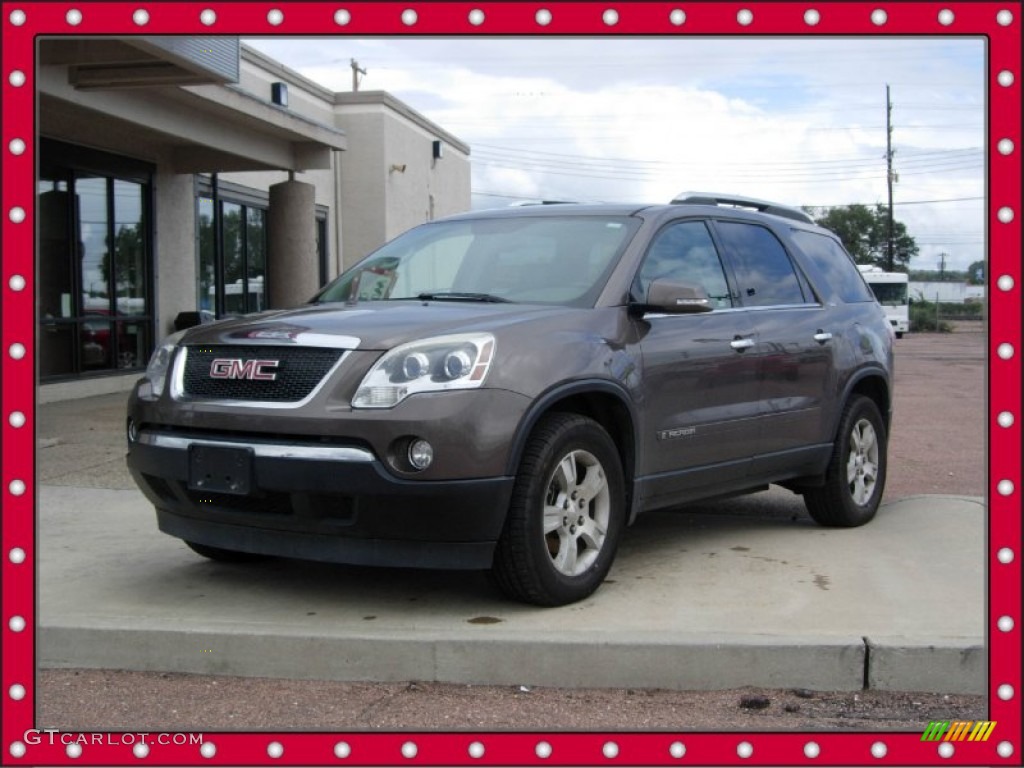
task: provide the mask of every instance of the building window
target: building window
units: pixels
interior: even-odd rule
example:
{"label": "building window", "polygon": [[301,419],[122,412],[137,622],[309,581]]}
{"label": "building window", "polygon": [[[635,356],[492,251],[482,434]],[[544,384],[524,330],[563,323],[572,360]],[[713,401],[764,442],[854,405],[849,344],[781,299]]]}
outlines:
{"label": "building window", "polygon": [[266,261],[267,202],[265,193],[217,184],[212,180],[200,179],[197,200],[197,252],[198,256],[197,303],[199,309],[214,313],[217,317],[262,311],[267,308]]}
{"label": "building window", "polygon": [[151,167],[136,161],[44,139],[40,141],[40,174],[37,188],[39,231],[38,256],[40,377],[45,380],[144,368],[152,349],[153,321],[151,296],[152,258],[150,212]]}

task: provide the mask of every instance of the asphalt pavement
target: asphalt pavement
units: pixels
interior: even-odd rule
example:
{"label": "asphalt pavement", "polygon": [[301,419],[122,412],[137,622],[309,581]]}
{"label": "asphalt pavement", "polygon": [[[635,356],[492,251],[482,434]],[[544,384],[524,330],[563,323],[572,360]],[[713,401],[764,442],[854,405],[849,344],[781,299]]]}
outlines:
{"label": "asphalt pavement", "polygon": [[851,531],[819,528],[805,515],[800,498],[782,490],[642,517],[627,533],[607,582],[589,599],[565,608],[541,609],[505,601],[483,574],[364,568],[280,560],[243,565],[208,562],[156,528],[155,515],[124,469],[124,394],[39,405],[35,425],[38,444],[38,665],[45,668],[74,667],[352,681],[430,681],[498,685],[706,690],[749,686],[839,691],[862,689],[983,694],[987,689],[985,578],[985,509],[981,497],[917,496],[884,503],[873,523]]}

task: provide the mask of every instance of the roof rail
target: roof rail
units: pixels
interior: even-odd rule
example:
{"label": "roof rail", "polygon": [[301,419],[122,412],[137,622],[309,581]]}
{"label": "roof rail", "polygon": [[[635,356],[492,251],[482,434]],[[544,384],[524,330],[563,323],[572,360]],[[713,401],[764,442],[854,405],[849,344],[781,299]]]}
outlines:
{"label": "roof rail", "polygon": [[797,208],[763,200],[741,196],[703,192],[683,192],[670,202],[674,204],[699,204],[753,209],[760,212],[775,215],[804,223],[815,224],[814,220],[805,212]]}

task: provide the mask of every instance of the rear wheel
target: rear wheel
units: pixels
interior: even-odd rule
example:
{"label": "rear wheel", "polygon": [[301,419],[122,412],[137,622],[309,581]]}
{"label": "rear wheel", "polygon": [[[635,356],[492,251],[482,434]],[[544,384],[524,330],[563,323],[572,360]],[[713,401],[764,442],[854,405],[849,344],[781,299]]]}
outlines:
{"label": "rear wheel", "polygon": [[528,441],[515,484],[505,527],[496,549],[493,573],[500,588],[513,599],[540,605],[563,605],[581,600],[594,592],[608,574],[619,540],[625,516],[625,499],[623,473],[617,449],[605,430],[593,420],[579,415],[555,413],[543,418]]}
{"label": "rear wheel", "polygon": [[266,555],[224,549],[194,542],[189,541],[185,541],[186,545],[195,552],[209,559],[221,562],[233,562],[238,563],[251,562],[266,559]]}
{"label": "rear wheel", "polygon": [[809,490],[804,494],[805,503],[812,518],[821,525],[836,527],[853,527],[865,524],[875,516],[883,493],[886,476],[887,452],[887,437],[884,423],[877,406],[871,399],[858,395],[851,398],[845,407],[823,487]]}

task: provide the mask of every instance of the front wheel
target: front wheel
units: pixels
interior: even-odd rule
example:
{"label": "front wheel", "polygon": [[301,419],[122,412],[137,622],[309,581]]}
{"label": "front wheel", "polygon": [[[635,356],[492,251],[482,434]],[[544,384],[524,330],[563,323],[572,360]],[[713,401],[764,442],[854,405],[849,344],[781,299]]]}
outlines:
{"label": "front wheel", "polygon": [[576,602],[592,594],[606,577],[617,548],[625,516],[625,493],[622,467],[616,446],[600,424],[581,415],[556,413],[544,417],[529,438],[516,480],[504,530],[498,543],[492,571],[501,590],[513,599],[540,605],[555,606]]}
{"label": "front wheel", "polygon": [[886,476],[887,454],[887,436],[883,420],[876,404],[869,398],[857,395],[851,398],[845,407],[823,487],[805,491],[804,500],[811,517],[819,524],[832,527],[853,527],[865,524],[875,516],[883,493]]}

